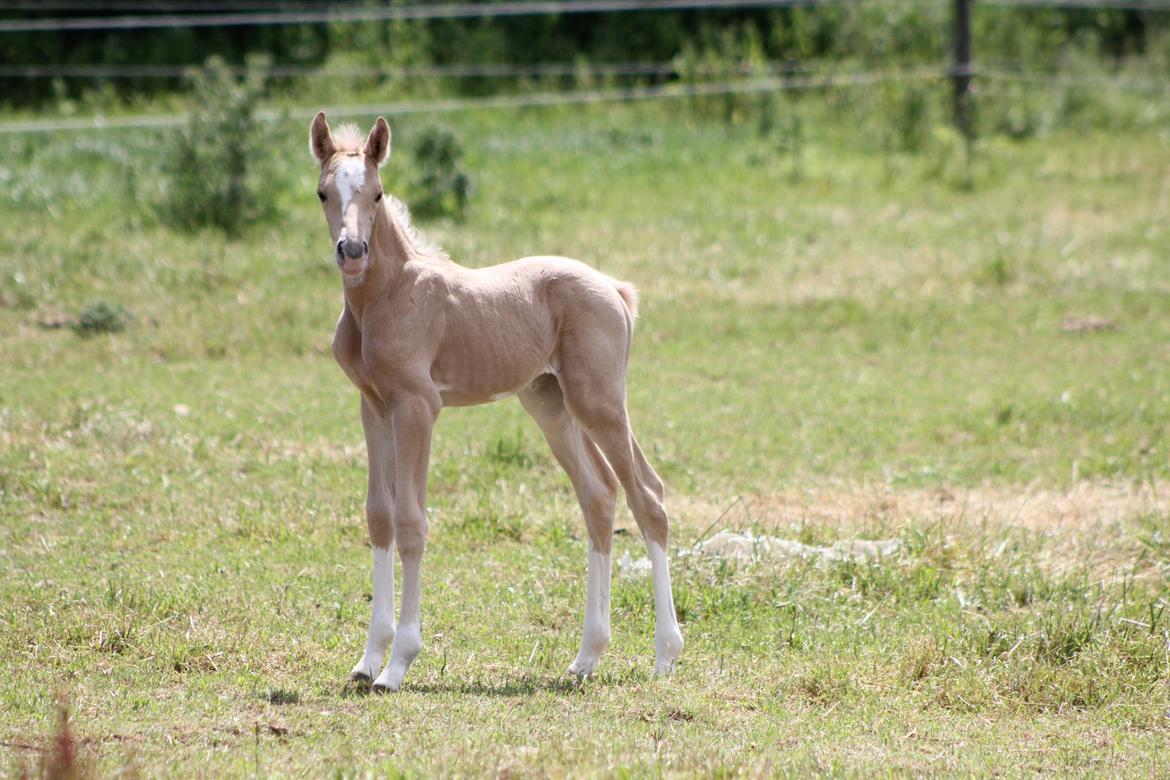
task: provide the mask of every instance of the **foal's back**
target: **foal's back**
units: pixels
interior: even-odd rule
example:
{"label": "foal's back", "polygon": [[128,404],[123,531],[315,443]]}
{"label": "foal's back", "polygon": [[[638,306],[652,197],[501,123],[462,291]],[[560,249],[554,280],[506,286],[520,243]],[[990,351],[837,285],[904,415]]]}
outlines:
{"label": "foal's back", "polygon": [[623,364],[628,353],[632,308],[618,291],[624,284],[574,259],[542,255],[479,269],[468,269],[454,264],[443,266],[444,313],[441,337],[431,373],[448,406],[481,403],[520,391],[542,373],[559,373],[566,361],[585,371],[600,360],[610,369],[615,358]]}

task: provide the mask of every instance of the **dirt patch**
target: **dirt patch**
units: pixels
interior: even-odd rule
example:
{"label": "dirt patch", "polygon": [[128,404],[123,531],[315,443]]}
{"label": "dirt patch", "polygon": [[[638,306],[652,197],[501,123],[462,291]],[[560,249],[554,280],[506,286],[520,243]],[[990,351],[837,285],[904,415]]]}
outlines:
{"label": "dirt patch", "polygon": [[1036,562],[1054,570],[1091,569],[1105,578],[1135,564],[1143,543],[1138,539],[1144,517],[1170,515],[1170,483],[1120,483],[1080,482],[1067,491],[1034,486],[996,486],[920,488],[899,488],[890,486],[820,485],[757,496],[741,496],[720,505],[685,497],[672,498],[671,507],[681,521],[676,543],[685,547],[726,529],[764,533],[797,540],[829,543],[842,539],[871,539],[896,536],[902,528],[934,526],[945,536],[993,549],[1022,533],[1040,544]]}
{"label": "dirt patch", "polygon": [[334,464],[365,465],[366,453],[364,442],[356,444],[342,445],[331,441],[321,440],[306,442],[294,440],[277,440],[266,442],[257,442],[267,463],[292,461],[296,462],[308,460]]}
{"label": "dirt patch", "polygon": [[1066,491],[1033,486],[1004,486],[900,488],[890,486],[822,485],[752,496],[747,495],[720,503],[680,496],[669,499],[671,506],[689,527],[704,528],[724,516],[712,529],[757,527],[763,529],[800,527],[813,524],[830,529],[847,529],[941,522],[948,525],[987,525],[1047,532],[1059,530],[1089,530],[1157,513],[1170,514],[1170,483],[1117,483],[1081,482]]}
{"label": "dirt patch", "polygon": [[1082,333],[1104,331],[1117,331],[1119,327],[1116,322],[1100,316],[1092,314],[1088,315],[1071,315],[1063,318],[1059,324],[1060,330],[1071,333]]}

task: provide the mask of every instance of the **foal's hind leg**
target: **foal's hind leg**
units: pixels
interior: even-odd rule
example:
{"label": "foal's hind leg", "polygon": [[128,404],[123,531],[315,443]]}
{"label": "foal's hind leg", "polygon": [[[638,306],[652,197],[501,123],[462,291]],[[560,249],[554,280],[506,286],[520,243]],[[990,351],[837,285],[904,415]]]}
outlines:
{"label": "foal's hind leg", "polygon": [[630,428],[625,401],[624,369],[613,376],[600,371],[574,371],[566,358],[561,378],[566,408],[603,453],[625,490],[628,504],[643,535],[652,567],[656,616],[656,673],[661,675],[670,673],[683,648],[683,640],[678,625],[673,601],[667,553],[669,521],[665,508],[663,483],[645,458]]}
{"label": "foal's hind leg", "polygon": [[582,677],[591,673],[610,640],[610,600],[611,548],[617,489],[617,479],[591,440],[586,436],[565,409],[561,389],[554,377],[545,374],[519,395],[521,403],[539,425],[555,456],[570,478],[584,515],[588,531],[589,549],[586,607],[580,652],[568,670],[572,674]]}

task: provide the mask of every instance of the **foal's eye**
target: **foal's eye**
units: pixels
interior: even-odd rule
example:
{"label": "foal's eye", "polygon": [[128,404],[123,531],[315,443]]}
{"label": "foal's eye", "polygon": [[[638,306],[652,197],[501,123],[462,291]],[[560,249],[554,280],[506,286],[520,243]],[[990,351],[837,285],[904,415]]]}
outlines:
{"label": "foal's eye", "polygon": [[326,201],[327,197],[325,193],[321,191],[317,191],[317,195],[320,201],[323,203]]}
{"label": "foal's eye", "polygon": [[376,202],[380,202],[381,201],[383,197],[383,193],[379,192],[375,198],[374,201]]}

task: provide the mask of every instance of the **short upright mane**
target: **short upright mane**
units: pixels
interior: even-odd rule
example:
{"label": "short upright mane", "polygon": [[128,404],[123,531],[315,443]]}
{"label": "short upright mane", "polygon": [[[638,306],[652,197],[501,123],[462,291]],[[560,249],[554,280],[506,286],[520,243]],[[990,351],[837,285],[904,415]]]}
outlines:
{"label": "short upright mane", "polygon": [[413,225],[409,209],[405,203],[392,195],[385,193],[385,198],[387,213],[395,230],[411,252],[422,258],[434,260],[449,261],[449,256],[442,249],[425,238]]}
{"label": "short upright mane", "polygon": [[347,123],[340,126],[333,134],[333,143],[337,153],[361,153],[365,142],[365,137],[361,130],[354,124]]}

